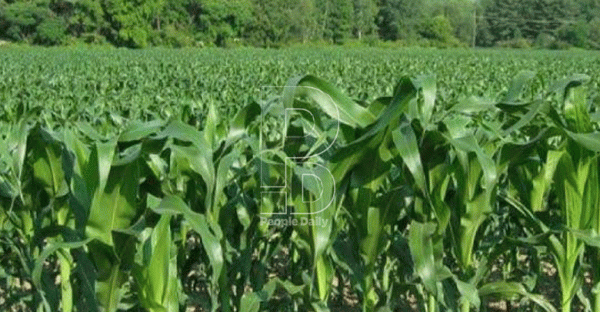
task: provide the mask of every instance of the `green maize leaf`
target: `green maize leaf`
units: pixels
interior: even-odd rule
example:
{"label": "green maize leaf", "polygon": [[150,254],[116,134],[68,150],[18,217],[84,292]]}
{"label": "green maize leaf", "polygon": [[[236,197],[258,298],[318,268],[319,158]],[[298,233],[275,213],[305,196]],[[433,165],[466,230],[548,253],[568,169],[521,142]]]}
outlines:
{"label": "green maize leaf", "polygon": [[318,297],[321,302],[325,302],[330,295],[331,290],[332,286],[332,282],[335,271],[332,264],[330,260],[323,255],[322,255],[317,258],[315,265],[315,270],[314,272],[318,290]]}
{"label": "green maize leaf", "polygon": [[190,142],[196,147],[203,151],[211,151],[212,149],[208,144],[205,139],[201,132],[200,132],[193,127],[176,120],[171,122],[160,132],[156,135],[155,139],[167,138],[171,138],[186,142]]}
{"label": "green maize leaf", "polygon": [[525,142],[513,142],[505,141],[500,147],[500,156],[498,162],[498,172],[504,172],[508,167],[518,165],[516,164],[521,164],[523,160],[530,156],[541,141],[548,138],[549,132],[550,131],[542,130],[537,136]]}
{"label": "green maize leaf", "polygon": [[481,302],[476,286],[472,284],[463,282],[458,279],[459,278],[454,278],[454,281],[456,284],[462,299],[468,301],[469,305],[470,306],[478,308],[481,304]]}
{"label": "green maize leaf", "polygon": [[476,235],[482,224],[492,212],[492,207],[490,201],[489,194],[482,192],[474,198],[465,203],[465,211],[460,220],[460,241],[456,243],[456,246],[459,250],[461,264],[466,268],[472,266],[473,262],[473,254]]}
{"label": "green maize leaf", "polygon": [[557,109],[555,107],[551,106],[550,106],[547,113],[546,112],[546,117],[559,129],[567,129],[568,127],[567,122],[565,119],[563,114],[559,113]]}
{"label": "green maize leaf", "polygon": [[484,285],[479,288],[479,296],[484,297],[492,296],[491,297],[510,300],[519,297],[524,297],[531,301],[544,310],[548,312],[553,312],[557,311],[543,296],[532,294],[526,290],[526,289],[521,283],[507,282],[502,281],[498,282],[492,282]]}
{"label": "green maize leaf", "polygon": [[[39,270],[41,273],[35,272],[35,276],[39,276],[44,269],[44,264],[52,254],[56,253],[60,262],[61,270],[61,281],[68,281],[73,291],[71,299],[63,297],[61,299],[63,306],[75,304],[78,311],[99,311],[100,304],[97,300],[95,283],[97,278],[96,269],[92,263],[84,247],[89,247],[94,243],[92,239],[88,239],[81,241],[80,234],[70,228],[62,226],[51,226],[47,228],[49,232],[42,231],[40,239],[60,234],[65,242],[51,242],[44,250],[45,254],[41,255],[44,259],[40,258],[39,263],[35,263],[34,271]],[[65,289],[62,294],[66,292],[69,297],[69,290]],[[54,283],[50,287],[55,287]],[[68,261],[61,260],[66,258]]]}
{"label": "green maize leaf", "polygon": [[497,173],[496,166],[493,160],[481,147],[478,143],[476,139],[473,135],[469,135],[464,137],[458,138],[447,138],[450,143],[457,149],[466,152],[473,152],[476,154],[479,164],[483,170],[484,176],[484,188],[490,188],[494,184],[497,179]]}
{"label": "green maize leaf", "polygon": [[343,123],[353,127],[366,127],[374,122],[376,118],[371,112],[356,103],[346,96],[339,90],[327,82],[314,76],[307,75],[291,79],[284,90],[283,99],[285,107],[289,108],[293,107],[293,99],[297,96],[306,96],[314,100],[321,109],[329,116]]}
{"label": "green maize leaf", "polygon": [[331,173],[333,174],[336,183],[341,183],[342,181],[347,175],[356,165],[361,163],[367,155],[377,154],[377,150],[381,144],[383,139],[384,133],[379,133],[371,137],[363,136],[361,138],[335,150],[333,155],[330,160]]}
{"label": "green maize leaf", "polygon": [[489,121],[487,120],[483,120],[479,122],[481,127],[478,133],[479,135],[492,140],[508,141],[502,134],[503,123],[497,120],[493,120]]}
{"label": "green maize leaf", "polygon": [[[597,189],[597,160],[586,157],[575,157],[566,149],[571,145],[564,145],[561,150],[548,152],[548,162],[558,161],[554,178],[558,203],[562,213],[562,225],[567,228],[579,230],[586,230],[595,224],[594,218],[598,205],[597,195],[589,196],[598,190],[586,190],[588,185]],[[570,307],[573,297],[582,283],[583,277],[578,266],[578,260],[584,251],[584,243],[571,232],[564,232],[560,237],[560,242],[551,241],[559,277],[561,282],[562,304],[566,307]],[[595,172],[595,177],[590,180],[590,172]]]}
{"label": "green maize leaf", "polygon": [[404,163],[408,168],[412,175],[418,187],[424,196],[428,198],[428,194],[427,182],[419,150],[416,136],[411,125],[406,121],[400,125],[400,127],[392,132],[394,143]]}
{"label": "green maize leaf", "polygon": [[[323,123],[322,119],[317,117],[323,114],[315,107],[310,103],[302,100],[296,99],[294,102],[293,110],[286,111],[286,117],[292,118],[298,116],[302,118],[304,123],[302,128],[308,133],[305,135],[297,135],[300,137],[304,137],[310,135],[314,135],[317,137],[321,137],[318,132],[327,128]],[[332,121],[333,128],[339,128],[337,123]],[[334,137],[339,134],[339,130],[335,129],[337,130]],[[295,124],[292,121],[291,124]],[[287,141],[290,138],[286,138]],[[288,132],[288,137],[290,134]],[[290,129],[287,131],[290,132]]]}
{"label": "green maize leaf", "polygon": [[[172,179],[180,179],[190,173],[194,172],[200,175],[208,187],[212,189],[215,179],[215,174],[211,155],[204,150],[204,151],[194,146],[181,146],[173,144],[166,145],[171,150],[171,154],[169,170],[169,177]],[[211,202],[212,199],[207,201]]]}
{"label": "green maize leaf", "polygon": [[76,129],[77,129],[87,137],[92,140],[97,142],[101,142],[106,140],[106,136],[102,135],[88,123],[83,122],[79,122],[75,124]]}
{"label": "green maize leaf", "polygon": [[[447,186],[450,181],[450,176],[449,175],[442,177],[446,180],[443,180],[441,184],[435,186],[435,187],[432,193],[436,196],[432,196],[432,205],[436,220],[438,224],[438,228],[436,233],[439,235],[443,235],[449,225],[450,225],[452,209],[444,200],[444,196],[446,195],[446,190]],[[445,168],[440,168],[441,166],[435,169],[443,169],[441,170],[432,171],[430,176],[436,175],[440,175],[446,172]],[[441,177],[435,179],[441,180]]]}
{"label": "green maize leaf", "polygon": [[536,75],[533,71],[522,71],[513,79],[512,83],[505,96],[502,102],[505,103],[517,103],[520,97],[527,87],[530,82]]}
{"label": "green maize leaf", "polygon": [[437,89],[436,80],[435,76],[420,76],[413,80],[414,87],[421,91],[422,97],[423,102],[419,110],[419,120],[425,124],[429,124],[433,115],[435,105]]}
{"label": "green maize leaf", "polygon": [[590,76],[582,74],[578,74],[556,81],[550,86],[548,90],[549,93],[557,93],[561,97],[561,101],[564,101],[568,97],[569,93],[569,89],[580,86],[590,81]]}
{"label": "green maize leaf", "polygon": [[205,122],[205,126],[202,132],[205,140],[209,147],[213,150],[217,148],[218,138],[217,128],[219,123],[219,118],[217,115],[217,111],[214,103],[211,101],[208,105],[208,111]]}
{"label": "green maize leaf", "polygon": [[41,279],[44,262],[49,256],[62,249],[67,250],[75,249],[80,248],[88,244],[92,240],[88,238],[88,239],[82,241],[76,242],[70,242],[52,243],[45,247],[44,251],[40,254],[40,258],[36,262],[32,272],[32,278],[34,283],[37,287],[41,287]]}
{"label": "green maize leaf", "polygon": [[600,123],[600,111],[596,111],[595,113],[590,114],[590,120],[594,123]]}
{"label": "green maize leaf", "polygon": [[16,186],[7,179],[2,176],[0,176],[0,197],[10,198],[14,198],[18,195],[18,191]]}
{"label": "green maize leaf", "polygon": [[[382,247],[381,234],[384,229],[385,224],[382,218],[384,217],[379,208],[371,207],[367,208],[366,225],[366,230],[360,244],[360,248],[368,271],[370,271]],[[394,204],[392,203],[388,203],[388,207]]]}
{"label": "green maize leaf", "polygon": [[579,182],[577,178],[577,174],[576,167],[571,156],[564,150],[560,151],[552,151],[548,152],[548,162],[550,163],[556,161],[558,162],[556,169],[555,176],[556,185],[557,189],[557,193],[561,207],[563,210],[563,216],[565,225],[569,227],[573,226],[578,222],[582,212],[581,208],[582,194],[579,190]]}
{"label": "green maize leaf", "polygon": [[71,191],[69,195],[69,203],[70,207],[73,212],[75,219],[76,228],[83,233],[87,224],[90,208],[91,210],[92,199],[92,195],[88,191],[86,181],[82,177],[78,175],[74,175],[71,179]]}
{"label": "green maize leaf", "polygon": [[352,169],[358,164],[362,162],[362,160],[367,154],[376,153],[376,149],[379,145],[382,139],[382,134],[374,137],[363,137],[351,143],[336,150],[331,160],[332,166],[331,171],[335,179],[335,183],[341,183],[342,181]]}
{"label": "green maize leaf", "polygon": [[138,243],[146,224],[145,217],[142,216],[134,225],[126,229],[117,229],[112,231],[112,236],[115,243],[114,250],[114,254],[118,262],[121,269],[128,271],[133,267],[135,258],[136,248],[136,244]]}
{"label": "green maize leaf", "polygon": [[73,262],[73,257],[63,249],[57,253],[60,268],[61,284],[61,303],[62,311],[67,312],[73,311],[73,289],[71,283],[71,266]]}
{"label": "green maize leaf", "polygon": [[381,97],[376,99],[368,105],[368,110],[375,116],[380,116],[384,109],[391,103],[392,97],[386,96],[385,97]]}
{"label": "green maize leaf", "polygon": [[156,178],[160,181],[161,181],[167,177],[168,167],[168,165],[166,161],[158,155],[156,154],[150,154],[149,156],[148,154],[148,159],[146,163]]}
{"label": "green maize leaf", "polygon": [[546,108],[548,103],[540,100],[536,100],[531,103],[530,107],[526,113],[513,124],[504,131],[505,136],[509,134],[513,133],[526,126],[530,125],[534,118],[540,114],[542,110]]}
{"label": "green maize leaf", "polygon": [[552,178],[554,176],[558,164],[560,159],[557,154],[549,154],[547,160],[539,174],[532,179],[532,184],[530,204],[533,212],[544,211],[546,208],[545,202],[546,203],[545,199],[550,191]]}
{"label": "green maize leaf", "polygon": [[580,145],[588,150],[596,153],[600,153],[600,132],[586,133],[576,133],[566,130],[567,135],[574,141]]}
{"label": "green maize leaf", "polygon": [[159,132],[164,125],[164,122],[160,120],[156,120],[151,122],[141,123],[135,122],[128,126],[119,136],[118,141],[121,142],[126,142],[137,141],[146,138],[152,134]]}
{"label": "green maize leaf", "polygon": [[221,210],[220,212],[222,198],[224,194],[224,189],[228,184],[230,178],[229,175],[234,162],[236,161],[239,156],[238,152],[233,152],[228,154],[220,160],[216,174],[216,179],[214,187],[214,196],[207,196],[207,201],[209,198],[215,202],[213,203],[208,202],[207,207],[211,207],[212,203],[212,213],[214,213],[215,220],[221,220]]}
{"label": "green maize leaf", "polygon": [[444,266],[436,260],[434,242],[434,236],[436,232],[436,223],[423,223],[412,221],[410,227],[410,231],[408,240],[414,265],[415,274],[421,279],[421,281],[429,293],[434,295],[437,299],[439,292],[437,283],[447,278],[452,277],[452,273]]}
{"label": "green maize leaf", "polygon": [[447,128],[449,136],[453,138],[458,138],[473,135],[472,128],[468,125],[472,124],[473,120],[467,116],[459,115],[451,116],[444,119],[443,122],[444,126]]}
{"label": "green maize leaf", "polygon": [[33,163],[34,177],[49,195],[54,198],[63,196],[67,194],[69,190],[65,178],[65,174],[63,170],[63,165],[61,157],[61,148],[56,141],[47,142],[44,138],[51,139],[49,134],[44,134],[45,130],[39,128],[38,132],[31,140],[30,146],[33,151]]}
{"label": "green maize leaf", "polygon": [[[325,255],[327,249],[329,249],[332,243],[332,231],[336,206],[335,201],[335,182],[327,168],[317,164],[313,164],[312,168],[298,166],[293,169],[297,179],[296,183],[300,183],[301,189],[294,192],[294,199],[295,217],[300,218],[305,218],[309,224],[303,224],[301,219],[298,226],[295,227],[310,245],[318,291],[320,300],[326,300],[329,295],[333,273],[332,265]],[[308,191],[310,195],[308,197],[305,191]],[[324,224],[317,222],[326,222]]]}
{"label": "green maize leaf", "polygon": [[112,164],[113,167],[117,167],[124,166],[133,162],[139,158],[142,154],[142,143],[138,143],[128,147],[119,152],[115,157]]}
{"label": "green maize leaf", "polygon": [[22,176],[23,172],[23,167],[25,160],[27,149],[27,141],[30,131],[30,127],[26,119],[22,119],[16,128],[14,128],[8,141],[8,145],[9,151],[12,151],[12,168],[18,180],[20,180]]}
{"label": "green maize leaf", "polygon": [[90,148],[79,139],[76,135],[74,131],[68,130],[63,131],[63,135],[65,147],[65,152],[68,156],[63,158],[68,161],[72,157],[71,163],[67,166],[71,168],[71,174],[68,174],[68,170],[64,170],[67,174],[67,178],[70,179],[74,173],[80,176],[85,172],[89,159],[91,153]]}
{"label": "green maize leaf", "polygon": [[[356,214],[358,221],[362,221],[363,225],[359,228],[360,238],[360,253],[364,262],[364,273],[365,275],[363,284],[364,294],[363,309],[372,310],[377,304],[379,297],[376,292],[374,281],[376,271],[376,264],[379,257],[383,254],[387,247],[388,240],[392,234],[387,230],[397,221],[402,209],[402,200],[409,195],[404,188],[387,192],[379,196],[375,196],[376,187],[381,184],[381,180],[374,180],[369,186],[371,190],[361,188],[358,194],[358,202],[366,208],[359,209],[366,212],[366,217],[363,213]],[[363,271],[358,273],[362,275]]]}
{"label": "green maize leaf", "polygon": [[566,229],[571,233],[573,233],[575,237],[576,237],[585,243],[586,245],[597,248],[600,248],[600,236],[595,229],[583,229],[585,230],[577,229]]}
{"label": "green maize leaf", "polygon": [[105,278],[98,279],[96,287],[98,302],[105,312],[114,312],[118,311],[120,303],[124,296],[123,284],[128,280],[128,276],[120,269],[118,263],[110,264],[109,275]]}
{"label": "green maize leaf", "polygon": [[[418,90],[412,80],[407,77],[403,77],[396,86],[394,90],[394,94],[389,105],[388,104],[378,118],[375,123],[363,137],[371,136],[381,132],[388,127],[394,129],[398,127],[398,124],[402,119],[401,115],[409,113],[411,109],[415,111],[420,111],[419,107],[411,107],[411,103],[416,104],[415,99]],[[413,118],[417,118],[419,116],[410,116]]]}
{"label": "green maize leaf", "polygon": [[570,130],[580,133],[585,133],[593,131],[593,126],[589,115],[587,101],[587,88],[580,86],[575,87],[569,87],[565,90],[566,94],[564,101],[564,115]]}
{"label": "green maize leaf", "polygon": [[534,215],[532,211],[516,199],[506,194],[501,194],[501,197],[524,218],[528,228],[534,229],[536,233],[542,233],[537,235],[533,235],[527,238],[520,238],[517,240],[510,240],[516,242],[520,241],[530,245],[546,245],[557,251],[557,254],[564,254],[564,249],[557,237],[555,232],[551,231],[547,225]]}
{"label": "green maize leaf", "polygon": [[242,298],[240,304],[240,312],[259,312],[260,310],[260,304],[261,300],[258,294],[254,293],[247,293],[242,296]]}
{"label": "green maize leaf", "polygon": [[581,213],[577,228],[586,229],[595,226],[598,219],[598,207],[600,207],[600,195],[598,192],[600,189],[600,182],[598,164],[598,160],[600,156],[596,155],[597,156],[580,158],[578,162],[577,179],[578,185],[577,183],[578,190],[581,195],[581,202],[579,203],[581,207]]}
{"label": "green maize leaf", "polygon": [[[346,177],[350,179],[350,187],[352,188],[364,186],[375,192],[377,191],[379,187],[383,186],[383,182],[389,173],[392,163],[383,158],[392,158],[391,154],[393,151],[384,146],[383,148],[384,142],[380,142],[380,148],[372,151],[363,155],[361,161],[357,164],[347,173]],[[390,135],[386,136],[391,140]],[[366,164],[371,164],[368,166],[364,165]]]}
{"label": "green maize leaf", "polygon": [[98,142],[92,150],[87,166],[84,171],[83,176],[88,186],[89,192],[94,195],[95,191],[99,193],[103,192],[106,186],[114,157],[116,148],[116,141],[108,141],[110,142],[102,143]]}
{"label": "green maize leaf", "polygon": [[[186,142],[190,142],[194,145],[188,146],[182,146],[173,142],[167,146],[173,150],[171,167],[178,166],[182,166],[183,171],[190,169],[201,175],[207,185],[212,188],[215,178],[212,155],[212,149],[205,140],[202,133],[193,128],[178,121],[173,121],[164,130],[157,135],[157,138],[170,138]],[[180,175],[175,169],[175,172],[170,172],[176,177]],[[179,158],[179,162],[174,160]]]}
{"label": "green maize leaf", "polygon": [[144,243],[144,247],[139,250],[143,253],[142,259],[142,263],[134,269],[134,275],[140,287],[138,294],[141,303],[148,311],[157,312],[177,311],[179,306],[178,294],[179,296],[176,262],[176,258],[171,256],[171,249],[172,243],[170,225],[171,215],[162,215],[158,223],[152,231],[150,238]]}
{"label": "green maize leaf", "polygon": [[210,260],[210,264],[212,269],[213,280],[216,284],[220,277],[224,266],[224,252],[220,243],[223,234],[217,224],[209,223],[205,216],[194,212],[190,209],[181,198],[174,196],[167,196],[161,200],[158,206],[149,206],[153,211],[159,214],[183,215],[184,219],[188,222],[192,229],[200,235],[203,246]]}
{"label": "green maize leaf", "polygon": [[325,302],[321,301],[319,302],[311,302],[311,306],[314,311],[317,312],[328,312],[330,311]]}
{"label": "green maize leaf", "polygon": [[139,186],[138,184],[140,172],[139,163],[136,161],[127,165],[119,167],[113,167],[107,179],[105,188],[98,188],[95,192],[93,198],[86,230],[87,237],[95,238],[108,245],[113,246],[113,242],[111,234],[112,230],[128,228],[139,213],[138,208],[137,197]]}
{"label": "green maize leaf", "polygon": [[251,312],[260,311],[261,302],[267,302],[275,295],[276,291],[280,290],[292,296],[299,294],[305,289],[305,285],[295,285],[288,281],[283,281],[276,277],[271,279],[263,286],[261,290],[250,293],[246,293],[242,296],[240,306],[240,311]]}
{"label": "green maize leaf", "polygon": [[453,111],[462,113],[466,114],[481,113],[479,112],[489,111],[495,108],[496,102],[489,99],[479,97],[475,96],[471,96],[466,98],[459,101],[456,105],[452,106],[450,110]]}
{"label": "green maize leaf", "polygon": [[521,114],[527,112],[528,107],[530,106],[530,102],[523,102],[519,101],[517,102],[501,102],[496,104],[495,106],[504,112],[508,113],[517,114]]}
{"label": "green maize leaf", "polygon": [[252,102],[240,109],[231,122],[229,132],[227,136],[227,145],[231,144],[236,140],[246,135],[247,135],[247,130],[251,122],[255,121],[257,117],[261,115],[262,110],[259,104]]}
{"label": "green maize leaf", "polygon": [[283,289],[287,294],[293,295],[301,293],[304,289],[306,285],[296,285],[289,281],[285,281],[276,277],[271,279],[268,283],[264,285],[262,290],[258,293],[262,300],[265,301],[272,297],[278,289]]}

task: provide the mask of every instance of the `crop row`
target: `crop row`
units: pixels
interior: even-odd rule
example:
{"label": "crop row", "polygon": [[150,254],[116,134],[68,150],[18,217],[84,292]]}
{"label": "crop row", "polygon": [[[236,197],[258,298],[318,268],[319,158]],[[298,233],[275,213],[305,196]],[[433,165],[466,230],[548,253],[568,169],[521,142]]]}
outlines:
{"label": "crop row", "polygon": [[[514,76],[521,70],[529,70],[537,72],[548,81],[555,81],[574,72],[591,75],[590,90],[597,91],[600,83],[596,77],[600,63],[596,53],[571,51],[525,51],[491,50],[474,51],[462,50],[424,50],[406,49],[400,50],[366,49],[265,50],[253,49],[229,50],[169,50],[155,49],[134,51],[110,49],[104,50],[46,49],[3,49],[0,53],[0,125],[18,120],[24,111],[38,111],[37,117],[60,125],[82,121],[93,125],[108,124],[102,132],[123,129],[124,120],[147,120],[194,116],[200,119],[207,111],[209,104],[215,105],[223,118],[230,118],[246,103],[281,93],[271,86],[285,87],[288,78],[309,73],[315,74],[339,87],[353,99],[370,102],[378,96],[391,93],[398,78],[404,74],[413,77],[423,73],[436,75],[439,86],[438,103],[452,106],[471,94],[495,98],[498,93],[504,92]],[[197,127],[203,127],[199,119]]]}
{"label": "crop row", "polygon": [[[335,310],[335,306],[373,311],[417,309],[430,312],[487,309],[491,301],[515,301],[549,311],[570,311],[575,303],[592,311],[600,311],[600,253],[600,143],[598,106],[588,94],[589,78],[583,74],[549,84],[542,76],[522,71],[496,102],[473,96],[449,105],[440,105],[438,86],[433,76],[403,77],[388,96],[357,103],[331,84],[313,76],[301,76],[289,81],[279,97],[245,105],[231,118],[220,118],[219,108],[209,103],[199,122],[190,116],[130,123],[121,130],[108,131],[86,123],[60,127],[35,120],[40,110],[22,110],[18,120],[4,125],[0,145],[0,307],[48,311],[111,311],[124,310],[175,311],[191,306],[214,311]],[[543,297],[544,262],[539,259],[550,259],[557,273],[560,298]]]}

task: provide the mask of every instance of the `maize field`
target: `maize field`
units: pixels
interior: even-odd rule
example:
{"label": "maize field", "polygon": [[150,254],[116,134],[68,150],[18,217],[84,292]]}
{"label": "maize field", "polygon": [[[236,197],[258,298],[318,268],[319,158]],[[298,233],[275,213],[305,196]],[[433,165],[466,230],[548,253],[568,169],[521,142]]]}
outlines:
{"label": "maize field", "polygon": [[0,48],[0,311],[191,311],[381,311],[585,311],[600,312],[600,58],[595,52],[572,51],[328,49],[254,50],[97,50]]}

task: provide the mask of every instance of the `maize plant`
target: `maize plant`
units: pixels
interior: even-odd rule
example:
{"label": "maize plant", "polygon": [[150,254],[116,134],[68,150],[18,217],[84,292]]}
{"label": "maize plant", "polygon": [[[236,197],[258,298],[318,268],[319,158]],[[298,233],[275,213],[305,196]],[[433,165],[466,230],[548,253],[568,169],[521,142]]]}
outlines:
{"label": "maize plant", "polygon": [[[513,186],[507,190],[507,199],[516,207],[526,220],[531,232],[537,235],[537,239],[528,242],[547,246],[553,255],[560,280],[561,292],[561,311],[571,311],[573,300],[576,296],[590,307],[589,299],[593,302],[593,312],[600,309],[595,289],[592,298],[586,298],[581,290],[584,269],[586,265],[585,252],[587,248],[591,254],[597,254],[597,218],[599,204],[598,189],[598,153],[600,149],[600,142],[589,112],[590,108],[584,84],[588,77],[579,76],[559,82],[541,97],[555,98],[560,105],[552,106],[550,101],[546,102],[535,101],[525,105],[528,115],[533,116],[537,115],[545,122],[543,130],[540,123],[528,126],[527,132],[540,132],[524,148],[522,159],[530,158],[530,162],[525,163],[521,160],[515,159],[513,164],[519,164],[511,171]],[[597,284],[597,262],[592,255],[589,260],[594,276],[593,283]],[[541,218],[549,214],[556,214],[551,223]]]}
{"label": "maize plant", "polygon": [[[584,58],[565,59],[553,73],[521,72],[511,82],[494,67],[513,74],[528,59],[483,52],[490,60],[463,64],[456,57],[437,52],[436,56],[465,70],[442,66],[427,52],[413,54],[411,63],[389,51],[380,53],[380,66],[366,66],[361,51],[346,60],[330,50],[333,62],[320,55],[290,53],[278,61],[266,57],[272,53],[250,50],[241,60],[268,59],[254,68],[235,61],[238,52],[224,52],[222,58],[204,54],[205,64],[191,59],[187,51],[171,59],[160,51],[126,52],[111,61],[113,51],[92,56],[98,80],[67,61],[64,70],[90,79],[75,80],[47,71],[60,65],[53,53],[32,55],[47,61],[50,67],[31,68],[9,53],[1,55],[0,75],[14,71],[15,76],[0,82],[0,194],[0,309],[34,311],[267,311],[486,311],[499,301],[535,311],[600,311],[600,145],[597,94],[598,83],[584,75],[559,80],[564,74],[597,65]],[[286,85],[264,99],[251,92],[247,85]],[[548,276],[539,260],[550,258],[558,277]],[[354,76],[339,80],[354,66],[375,80]],[[280,79],[305,70],[324,73],[322,78],[303,74],[287,81]],[[47,91],[25,89],[26,81],[38,81]],[[482,83],[488,74],[500,76],[489,88]],[[143,70],[157,79],[130,79]],[[240,81],[214,78],[247,73]],[[548,295],[548,288],[561,293],[558,299]],[[553,62],[561,57],[538,52]],[[407,75],[390,84],[400,70]],[[437,75],[418,74],[428,68]],[[278,67],[280,75],[265,75]],[[73,59],[90,56],[84,51]],[[116,68],[120,61],[132,65]]]}

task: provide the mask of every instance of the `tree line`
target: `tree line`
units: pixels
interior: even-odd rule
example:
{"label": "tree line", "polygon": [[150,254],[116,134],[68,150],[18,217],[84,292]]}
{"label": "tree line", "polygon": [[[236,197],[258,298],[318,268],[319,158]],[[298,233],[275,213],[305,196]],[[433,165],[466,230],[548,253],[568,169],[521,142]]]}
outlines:
{"label": "tree line", "polygon": [[471,46],[490,47],[495,46],[526,47],[534,45],[549,48],[578,47],[600,49],[600,0],[169,0],[0,0],[0,39],[10,41],[44,45],[59,45],[79,42],[130,47],[163,46],[229,46],[244,45],[270,47],[309,43],[373,45],[391,43],[400,45]]}

